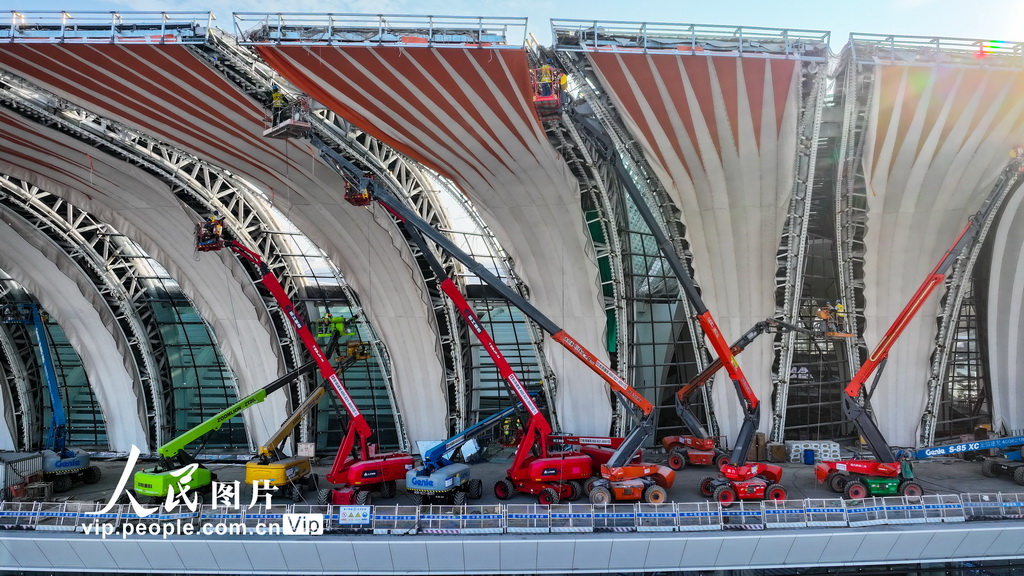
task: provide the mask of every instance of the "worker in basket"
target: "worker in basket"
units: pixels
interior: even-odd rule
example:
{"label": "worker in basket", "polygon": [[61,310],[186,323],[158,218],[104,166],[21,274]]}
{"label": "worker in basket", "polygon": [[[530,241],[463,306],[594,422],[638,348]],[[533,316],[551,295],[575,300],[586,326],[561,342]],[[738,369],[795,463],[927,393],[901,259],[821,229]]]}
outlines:
{"label": "worker in basket", "polygon": [[223,224],[223,218],[219,218],[218,215],[214,215],[197,223],[197,245],[200,249],[204,248],[212,248],[220,245],[222,240]]}
{"label": "worker in basket", "polygon": [[364,206],[370,204],[370,195],[369,186],[361,188],[347,181],[345,183],[345,200],[356,206]]}
{"label": "worker in basket", "polygon": [[[355,329],[351,325],[357,320],[358,315],[352,316],[348,321],[342,316],[333,316],[329,310],[324,313],[320,320],[320,329],[317,336],[323,338],[328,338],[332,336],[335,330],[341,336],[352,336],[356,335]],[[346,322],[350,323],[346,330]]]}

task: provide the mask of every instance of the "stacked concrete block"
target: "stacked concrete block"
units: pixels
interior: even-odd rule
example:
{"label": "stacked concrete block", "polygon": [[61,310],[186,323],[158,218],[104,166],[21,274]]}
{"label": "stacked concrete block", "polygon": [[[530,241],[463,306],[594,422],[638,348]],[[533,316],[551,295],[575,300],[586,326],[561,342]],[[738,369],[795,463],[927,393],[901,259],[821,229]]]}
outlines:
{"label": "stacked concrete block", "polygon": [[809,449],[814,450],[815,461],[818,462],[825,460],[840,460],[840,452],[839,443],[832,441],[786,441],[785,443],[789,456],[789,462],[802,462],[804,458],[804,452]]}

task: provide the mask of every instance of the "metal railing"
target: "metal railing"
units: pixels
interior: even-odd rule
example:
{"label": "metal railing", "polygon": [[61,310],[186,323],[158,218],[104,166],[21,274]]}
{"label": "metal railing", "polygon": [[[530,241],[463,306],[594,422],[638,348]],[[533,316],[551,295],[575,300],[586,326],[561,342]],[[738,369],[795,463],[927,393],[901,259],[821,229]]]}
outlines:
{"label": "metal railing", "polygon": [[0,41],[44,43],[48,42],[65,43],[112,43],[149,44],[182,43],[200,44],[205,42],[215,18],[212,12],[124,12],[10,11],[10,26],[0,29]]}
{"label": "metal railing", "polygon": [[425,15],[394,14],[390,15],[349,13],[269,13],[235,12],[234,21],[237,40],[242,45],[263,43],[365,45],[396,45],[401,46],[522,48],[526,41],[527,18],[507,17],[429,16]]}
{"label": "metal railing", "polygon": [[1003,68],[1024,68],[1024,43],[993,40],[946,37],[903,36],[876,34],[852,33],[848,44],[854,62],[900,65],[936,65]]}
{"label": "metal railing", "polygon": [[679,52],[726,54],[732,53],[745,56],[781,56],[814,61],[826,61],[829,55],[829,32],[813,30],[652,22],[598,21],[591,20],[551,19],[552,34],[557,50],[619,50],[632,51],[667,50]]}
{"label": "metal railing", "polygon": [[[871,497],[859,500],[834,498],[775,501],[740,501],[726,507],[714,501],[655,504],[621,504],[599,505],[569,503],[547,506],[536,504],[501,504],[458,506],[379,505],[375,506],[283,505],[227,508],[204,505],[190,510],[181,505],[170,511],[161,506],[157,512],[143,517],[136,515],[131,505],[116,505],[107,513],[97,514],[103,504],[72,502],[0,502],[0,529],[66,531],[91,535],[120,536],[127,523],[133,525],[130,534],[160,534],[173,525],[174,534],[217,535],[221,534],[250,535],[292,534],[284,526],[298,515],[322,517],[323,533],[422,534],[650,532],[795,529],[807,527],[857,528],[863,526],[1010,520],[1024,520],[1024,493],[968,493],[946,495]],[[180,529],[184,523],[193,527],[185,533]]]}

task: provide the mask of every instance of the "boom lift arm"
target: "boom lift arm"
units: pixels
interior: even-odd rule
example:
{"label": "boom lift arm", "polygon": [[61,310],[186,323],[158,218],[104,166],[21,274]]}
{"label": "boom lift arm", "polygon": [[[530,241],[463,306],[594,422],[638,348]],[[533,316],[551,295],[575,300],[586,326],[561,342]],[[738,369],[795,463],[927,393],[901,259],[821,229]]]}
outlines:
{"label": "boom lift arm", "polygon": [[[318,367],[321,377],[328,382],[331,389],[341,402],[349,416],[347,432],[339,448],[332,466],[326,475],[327,482],[344,486],[341,490],[334,490],[329,493],[333,504],[367,503],[369,499],[368,491],[360,491],[360,487],[380,489],[383,496],[389,497],[395,494],[395,481],[412,468],[413,460],[410,455],[403,453],[371,454],[369,442],[372,431],[365,417],[358,408],[325,354],[319,346],[309,326],[295,308],[283,287],[258,253],[233,240],[218,240],[204,250],[215,250],[224,245],[255,266],[259,272],[264,286],[274,298]],[[318,499],[325,500],[329,494],[322,491]],[[202,236],[198,236],[198,248],[202,248]]]}
{"label": "boom lift arm", "polygon": [[366,205],[375,200],[401,220],[444,249],[508,301],[521,310],[554,340],[564,347],[605,380],[616,393],[627,400],[626,404],[639,424],[608,463],[609,466],[621,466],[629,461],[653,430],[652,414],[653,405],[609,367],[530,303],[456,245],[442,233],[436,230],[400,201],[351,162],[344,158],[315,136],[311,136],[312,142],[319,151],[322,158],[350,183],[351,191],[345,198],[356,205]]}
{"label": "boom lift arm", "polygon": [[745,463],[748,450],[760,421],[760,403],[738,363],[732,349],[728,344],[694,284],[684,264],[678,255],[671,241],[664,232],[624,165],[620,157],[616,154],[612,159],[616,171],[633,203],[655,238],[657,244],[677,279],[685,296],[692,306],[696,318],[718,356],[716,363],[725,368],[735,388],[744,411],[744,420],[729,461],[735,466],[740,466]]}
{"label": "boom lift arm", "polygon": [[185,447],[205,435],[220,429],[224,423],[245,410],[264,401],[266,397],[302,376],[312,371],[316,366],[315,362],[311,361],[289,372],[263,387],[241,399],[232,405],[166,443],[158,449],[159,460],[158,469],[167,470],[176,469],[196,461],[189,453],[185,451]]}
{"label": "boom lift arm", "polygon": [[101,478],[101,470],[96,466],[90,464],[91,459],[90,454],[80,449],[71,448],[68,444],[69,434],[68,425],[45,325],[36,303],[27,304],[8,304],[4,305],[3,323],[32,325],[35,333],[44,377],[49,395],[52,414],[51,421],[44,447],[43,470],[46,477],[53,479],[53,484],[55,492],[64,492],[72,488],[75,480],[93,484]]}
{"label": "boom lift arm", "polygon": [[158,461],[153,467],[140,470],[135,473],[133,479],[133,490],[140,496],[152,498],[164,498],[171,489],[179,493],[186,487],[193,490],[204,490],[210,487],[212,481],[216,479],[214,474],[207,468],[200,466],[182,483],[183,478],[170,473],[195,462],[195,458],[184,450],[186,446],[205,435],[220,429],[224,423],[248,408],[265,400],[268,395],[290,383],[302,375],[312,371],[316,366],[316,362],[310,361],[282,376],[258,390],[252,393],[161,446],[158,450]]}
{"label": "boom lift arm", "polygon": [[[311,490],[318,489],[318,476],[312,470],[311,457],[304,455],[286,455],[282,449],[282,445],[302,419],[319,401],[325,393],[325,386],[322,384],[317,386],[297,408],[286,419],[280,428],[263,444],[259,447],[257,458],[246,463],[245,484],[250,485],[257,482],[270,486],[284,487],[295,502],[303,502],[302,487]],[[365,343],[357,341],[348,341],[346,358],[339,365],[337,371],[341,374],[354,363],[370,356]],[[340,331],[332,331],[330,343],[326,355],[330,359],[335,352]],[[308,363],[315,366],[315,362]]]}
{"label": "boom lift arm", "polygon": [[[325,393],[324,385],[316,387],[298,407],[288,416],[279,429],[275,432],[258,448],[257,457],[262,463],[268,463],[284,457],[281,447],[284,442],[301,421],[304,416],[316,405]],[[350,342],[348,348],[349,352],[344,360],[337,368],[337,372],[343,373],[349,367],[359,360],[365,359],[369,355],[356,351],[365,345],[361,342]],[[334,333],[326,354],[329,359],[333,354],[338,334]]]}
{"label": "boom lift arm", "polygon": [[844,389],[844,409],[848,418],[852,420],[865,439],[873,455],[879,462],[888,463],[898,462],[898,458],[887,442],[865,406],[857,401],[867,380],[874,374],[873,388],[877,385],[892,347],[935,289],[943,283],[947,271],[955,262],[960,252],[972,242],[986,216],[986,210],[995,204],[987,203],[983,209],[971,217],[951,247],[945,252],[883,336],[879,343]]}
{"label": "boom lift arm", "polygon": [[[714,362],[678,390],[675,396],[675,409],[682,422],[692,433],[693,437],[675,436],[667,436],[661,441],[669,454],[669,466],[677,470],[684,466],[686,460],[681,452],[685,449],[692,464],[696,457],[714,449],[714,442],[700,421],[689,408],[689,399],[693,393],[711,379],[724,364],[718,357]],[[814,336],[814,331],[773,318],[769,318],[758,322],[731,345],[730,350],[734,357],[739,354],[760,335],[767,333],[782,333],[794,331]],[[712,459],[716,465],[727,463],[728,459],[725,455],[715,456],[708,455],[708,460]],[[712,463],[700,461],[701,464]]]}
{"label": "boom lift arm", "polygon": [[[495,364],[501,377],[529,416],[523,426],[524,432],[507,473],[507,480],[499,481],[495,488],[496,495],[503,499],[511,496],[514,490],[538,495],[542,504],[554,504],[563,498],[574,499],[580,495],[582,488],[571,483],[590,477],[593,472],[588,457],[551,451],[551,426],[491,337],[474,311],[439,261],[434,257],[421,233],[415,227],[407,227],[407,232],[440,283],[441,290],[448,296]],[[446,485],[467,485],[470,496],[480,497],[476,481],[469,478],[469,466],[451,464],[444,474],[437,474],[436,483],[433,478],[429,483],[422,479],[423,474],[407,473],[407,486],[416,494],[426,494],[429,490],[439,492],[438,482],[444,480]],[[463,500],[457,492],[453,497]],[[457,436],[445,444],[453,443]],[[473,429],[483,426],[483,421]],[[442,455],[451,448],[441,451]],[[428,461],[425,455],[425,468]]]}
{"label": "boom lift arm", "polygon": [[855,425],[867,444],[875,460],[856,459],[839,462],[823,461],[816,466],[815,475],[819,482],[827,482],[832,489],[851,498],[860,498],[870,494],[920,495],[924,492],[918,483],[912,482],[913,474],[909,461],[905,460],[906,454],[893,452],[868,410],[866,404],[862,405],[858,400],[866,382],[874,373],[873,390],[877,385],[891,350],[900,336],[938,286],[943,284],[947,271],[954,265],[961,252],[973,242],[984,224],[1001,204],[997,199],[1016,190],[1021,184],[1021,163],[1024,158],[1015,155],[977,213],[972,215],[951,246],[947,249],[885,333],[876,347],[864,362],[844,389],[844,412]]}
{"label": "boom lift arm", "polygon": [[[517,307],[557,342],[568,350],[607,382],[633,416],[637,424],[601,467],[602,482],[608,482],[611,490],[601,487],[605,496],[597,496],[599,503],[611,498],[612,493],[619,497],[631,499],[648,498],[648,502],[659,502],[665,500],[665,491],[674,481],[674,472],[666,467],[635,462],[634,457],[653,431],[653,405],[609,367],[537,309],[470,256],[464,252],[443,234],[436,230],[361,170],[312,134],[311,143],[320,150],[320,155],[346,182],[345,199],[355,206],[365,206],[376,200],[397,218],[426,236],[462,263],[471,271],[513,305]],[[494,488],[499,497],[512,491],[513,479],[507,479]],[[574,490],[561,481],[559,494],[574,494]],[[542,489],[550,500],[555,489]],[[525,490],[527,485],[516,485],[517,490]],[[595,501],[593,492],[590,500]]]}

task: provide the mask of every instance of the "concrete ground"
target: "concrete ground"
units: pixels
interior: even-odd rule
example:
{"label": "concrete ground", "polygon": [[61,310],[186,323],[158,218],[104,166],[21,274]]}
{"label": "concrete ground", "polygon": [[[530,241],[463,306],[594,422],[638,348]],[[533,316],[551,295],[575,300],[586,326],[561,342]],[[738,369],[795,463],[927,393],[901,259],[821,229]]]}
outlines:
{"label": "concrete ground", "polygon": [[[1024,488],[1005,476],[990,479],[982,474],[980,461],[967,461],[950,458],[919,461],[914,464],[915,475],[927,494],[938,494],[1016,492],[1024,493]],[[94,461],[104,471],[101,480],[94,485],[78,485],[69,492],[54,494],[51,500],[58,501],[68,500],[106,502],[112,495],[126,464],[124,460]],[[782,484],[788,489],[789,499],[822,498],[837,497],[825,486],[815,482],[814,467],[800,463],[784,463]],[[471,472],[474,478],[480,478],[484,484],[484,496],[469,504],[493,504],[501,502],[494,496],[493,487],[496,482],[505,477],[511,454],[506,450],[493,455],[487,461],[471,465]],[[675,483],[668,492],[670,501],[689,502],[703,500],[696,489],[700,480],[715,473],[710,467],[689,466],[676,474]],[[244,481],[244,463],[208,462],[207,467],[215,471],[222,482]],[[399,481],[398,494],[394,499],[386,500],[374,495],[373,502],[377,504],[413,504],[412,495],[405,491],[404,481]],[[323,478],[331,463],[329,459],[322,459],[313,466],[325,487]],[[520,493],[505,503],[530,504],[536,502],[536,497]],[[663,463],[666,456],[653,452],[646,455],[649,462]],[[284,494],[274,496],[274,504],[293,504],[291,498]],[[248,504],[251,497],[251,487],[243,487],[242,504]],[[316,492],[306,492],[305,496],[307,504],[316,504]],[[127,486],[132,486],[130,477]]]}

